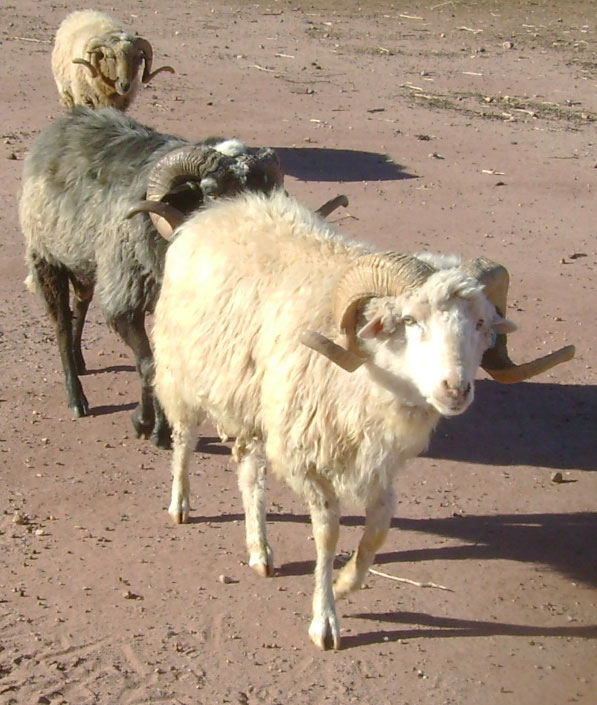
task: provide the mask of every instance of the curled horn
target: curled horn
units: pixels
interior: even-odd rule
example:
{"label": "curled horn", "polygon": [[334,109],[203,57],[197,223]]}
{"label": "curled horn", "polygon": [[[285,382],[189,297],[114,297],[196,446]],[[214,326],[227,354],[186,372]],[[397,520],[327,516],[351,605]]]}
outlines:
{"label": "curled horn", "polygon": [[374,297],[397,296],[409,290],[419,287],[435,270],[432,266],[410,255],[394,252],[368,255],[357,258],[348,268],[337,284],[334,306],[334,319],[340,331],[346,333],[348,349],[356,354],[360,354],[360,346],[356,335],[357,315],[359,310],[367,300]]}
{"label": "curled horn", "polygon": [[136,47],[144,55],[144,69],[142,77],[142,83],[146,84],[152,80],[158,73],[165,71],[172,73],[175,73],[174,69],[170,66],[166,65],[159,68],[152,72],[151,71],[153,56],[153,50],[149,41],[142,37],[137,37],[134,42]]}
{"label": "curled horn", "polygon": [[147,200],[161,200],[176,187],[190,180],[199,182],[204,178],[211,175],[219,169],[222,161],[230,162],[230,159],[208,146],[204,145],[185,145],[166,153],[154,166],[148,176]]}
{"label": "curled horn", "polygon": [[96,59],[94,64],[91,61],[95,59],[95,55],[105,46],[105,41],[102,37],[97,36],[90,38],[86,45],[85,52],[88,58],[76,58],[72,60],[72,63],[84,65],[89,70],[92,78],[96,78],[99,74],[99,71],[96,65],[97,61]]}
{"label": "curled horn", "polygon": [[184,220],[184,214],[176,208],[166,203],[159,201],[146,200],[138,202],[130,208],[125,214],[125,218],[129,219],[136,214],[143,212],[149,212],[154,225],[158,231],[166,240],[171,241],[174,231]]}
{"label": "curled horn", "polygon": [[[139,212],[149,212],[152,222],[164,239],[171,240],[174,229],[185,219],[185,214],[170,204],[163,202],[164,198],[190,181],[199,184],[203,197],[208,189],[210,193],[215,189],[226,189],[227,179],[217,178],[217,172],[222,168],[222,162],[229,164],[232,160],[206,145],[186,145],[166,153],[154,166],[149,173],[146,196],[146,200],[133,204],[127,213],[128,218]],[[197,199],[197,206],[201,205],[201,200]]]}
{"label": "curled horn", "polygon": [[343,369],[349,372],[353,372],[365,362],[364,358],[360,357],[340,346],[321,334],[311,330],[303,331],[300,339],[302,344],[318,352],[332,361]]}
{"label": "curled horn", "polygon": [[[507,336],[500,332],[497,336],[495,345],[484,353],[481,365],[486,372],[498,382],[508,384],[524,381],[573,358],[575,353],[575,347],[571,344],[556,351],[523,364],[517,365],[510,359],[507,348]],[[505,316],[507,303],[507,296],[509,281],[509,275],[506,268],[482,257],[474,260],[464,265],[465,270],[478,280],[484,287],[487,297],[494,305],[501,316]]]}
{"label": "curled horn", "polygon": [[71,61],[75,64],[80,64],[86,67],[89,71],[92,78],[96,78],[99,74],[99,72],[95,66],[89,61],[85,59],[81,58],[76,58]]}
{"label": "curled horn", "polygon": [[358,311],[368,299],[375,297],[396,296],[421,285],[435,270],[432,266],[412,256],[394,252],[366,255],[356,259],[346,270],[340,279],[336,287],[333,315],[335,323],[340,332],[346,335],[347,346],[344,348],[315,331],[305,331],[300,339],[302,343],[315,350],[349,372],[356,370],[367,359],[360,347],[356,331]]}

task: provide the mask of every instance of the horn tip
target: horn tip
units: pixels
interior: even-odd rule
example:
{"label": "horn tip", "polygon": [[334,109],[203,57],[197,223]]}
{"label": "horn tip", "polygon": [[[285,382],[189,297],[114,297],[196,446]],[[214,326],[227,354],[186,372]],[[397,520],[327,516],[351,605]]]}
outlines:
{"label": "horn tip", "polygon": [[306,330],[301,334],[300,339],[301,343],[322,355],[346,371],[352,373],[362,365],[367,360],[357,356],[353,353],[341,347],[325,336],[313,330]]}

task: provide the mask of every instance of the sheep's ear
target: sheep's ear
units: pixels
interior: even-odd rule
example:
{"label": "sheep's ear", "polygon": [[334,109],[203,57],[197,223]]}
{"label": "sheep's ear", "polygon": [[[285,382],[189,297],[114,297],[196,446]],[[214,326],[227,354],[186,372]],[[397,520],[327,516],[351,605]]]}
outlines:
{"label": "sheep's ear", "polygon": [[370,321],[358,331],[358,337],[365,339],[372,339],[378,336],[384,329],[383,323],[381,317],[379,316]]}
{"label": "sheep's ear", "polygon": [[496,318],[492,325],[492,329],[497,333],[506,334],[511,333],[516,331],[518,327],[515,323],[510,320],[496,314]]}

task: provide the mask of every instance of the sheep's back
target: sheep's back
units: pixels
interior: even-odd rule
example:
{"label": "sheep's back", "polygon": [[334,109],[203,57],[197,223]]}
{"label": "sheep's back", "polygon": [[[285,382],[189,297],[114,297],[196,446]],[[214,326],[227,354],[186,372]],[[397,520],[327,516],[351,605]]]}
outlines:
{"label": "sheep's back", "polygon": [[24,163],[23,182],[19,206],[20,221],[26,243],[26,257],[30,264],[34,254],[89,279],[97,279],[97,289],[109,319],[136,301],[152,308],[160,278],[166,244],[154,229],[149,218],[143,214],[127,221],[124,216],[132,203],[145,197],[148,173],[152,165],[165,153],[185,143],[180,139],[161,134],[139,124],[113,109],[95,111],[78,106],[67,116],[56,121],[39,135]]}
{"label": "sheep's back", "polygon": [[22,192],[20,200],[21,224],[28,244],[39,251],[48,250],[60,261],[63,256],[67,267],[74,249],[82,253],[82,257],[91,257],[104,237],[114,231],[124,236],[141,222],[147,228],[148,219],[124,220],[124,213],[132,202],[145,197],[148,170],[162,154],[185,142],[156,132],[128,119],[118,111],[111,109],[95,111],[78,106],[67,116],[55,122],[39,135],[24,163]]}
{"label": "sheep's back", "polygon": [[[327,394],[326,384],[344,373],[300,343],[301,332],[310,327],[335,338],[331,309],[335,285],[348,263],[368,249],[351,243],[332,232],[327,223],[279,193],[269,198],[255,194],[217,203],[185,223],[168,250],[162,288],[157,306],[154,327],[154,351],[156,362],[156,391],[171,421],[193,419],[199,406],[208,411],[229,433],[265,439],[275,426],[287,425],[283,437],[293,443],[312,420],[315,406],[322,417],[333,417],[334,394]],[[304,379],[321,377],[322,384],[303,385]],[[322,452],[335,453],[332,440]],[[314,390],[322,395],[319,401],[312,396]],[[297,404],[289,409],[288,399]],[[322,436],[314,426],[314,436]]]}

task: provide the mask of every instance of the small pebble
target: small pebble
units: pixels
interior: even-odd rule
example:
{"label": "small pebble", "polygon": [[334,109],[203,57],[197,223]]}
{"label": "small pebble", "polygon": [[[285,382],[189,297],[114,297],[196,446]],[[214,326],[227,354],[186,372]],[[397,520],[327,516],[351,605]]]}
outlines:
{"label": "small pebble", "polygon": [[561,472],[558,471],[553,473],[551,477],[551,481],[558,484],[563,482],[564,481],[563,476]]}

